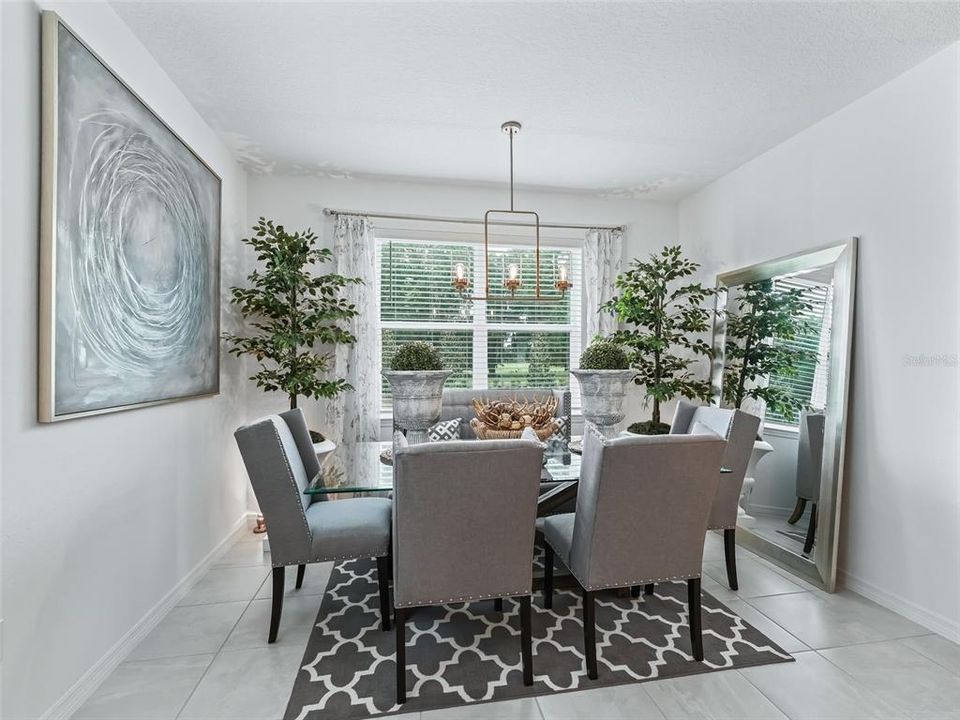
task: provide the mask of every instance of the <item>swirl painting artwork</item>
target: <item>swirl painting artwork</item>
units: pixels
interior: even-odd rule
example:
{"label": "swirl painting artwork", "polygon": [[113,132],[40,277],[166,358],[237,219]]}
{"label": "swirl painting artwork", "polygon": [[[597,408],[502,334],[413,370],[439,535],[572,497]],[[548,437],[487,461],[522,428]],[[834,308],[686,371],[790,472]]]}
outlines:
{"label": "swirl painting artwork", "polygon": [[52,421],[219,392],[219,284],[220,178],[128,87],[52,13],[44,13],[44,170],[42,236],[40,421]]}

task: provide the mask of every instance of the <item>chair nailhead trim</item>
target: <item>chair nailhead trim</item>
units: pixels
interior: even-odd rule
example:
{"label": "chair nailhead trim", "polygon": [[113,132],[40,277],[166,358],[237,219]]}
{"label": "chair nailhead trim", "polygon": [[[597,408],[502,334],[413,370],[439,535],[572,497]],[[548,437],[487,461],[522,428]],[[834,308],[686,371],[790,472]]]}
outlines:
{"label": "chair nailhead trim", "polygon": [[672,576],[660,578],[641,579],[628,581],[618,581],[613,584],[596,585],[584,586],[588,590],[618,588],[655,583],[664,582],[680,581],[700,578],[701,574],[687,576]]}
{"label": "chair nailhead trim", "polygon": [[[278,431],[273,421],[269,421],[269,423],[281,452],[287,472],[288,478],[295,491],[299,500],[300,490],[296,483],[287,455]],[[302,502],[298,503],[306,535],[312,541],[312,534],[302,506]],[[280,422],[285,422],[281,417]]]}
{"label": "chair nailhead trim", "polygon": [[273,563],[272,567],[283,567],[295,565],[316,563],[340,560],[353,560],[365,557],[372,557],[376,558],[386,556],[390,553],[388,548],[384,548],[367,555],[355,556],[357,555],[337,556],[322,556],[314,558],[302,560],[295,560]]}
{"label": "chair nailhead trim", "polygon": [[507,591],[501,594],[488,594],[476,596],[468,596],[434,600],[421,600],[402,603],[394,603],[394,607],[421,607],[445,604],[450,603],[477,601],[510,597],[532,595],[532,588],[524,591]]}

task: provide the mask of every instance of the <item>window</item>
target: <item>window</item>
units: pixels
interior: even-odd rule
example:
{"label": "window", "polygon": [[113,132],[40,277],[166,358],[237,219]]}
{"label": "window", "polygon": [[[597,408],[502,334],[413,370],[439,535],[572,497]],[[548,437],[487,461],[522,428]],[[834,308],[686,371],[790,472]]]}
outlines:
{"label": "window", "polygon": [[[825,407],[829,367],[828,358],[832,312],[832,285],[794,277],[790,278],[778,278],[774,280],[774,290],[802,290],[804,298],[812,307],[805,315],[811,320],[811,330],[790,341],[780,341],[786,347],[796,350],[812,351],[816,356],[799,362],[795,376],[771,375],[768,380],[770,386],[782,388],[812,409],[821,410]],[[770,421],[786,425],[797,426],[799,422],[799,415],[791,419],[769,410],[766,417]]]}
{"label": "window", "polygon": [[[557,302],[464,301],[451,286],[452,267],[459,261],[465,264],[473,284],[469,292],[483,294],[485,268],[483,243],[451,242],[379,238],[376,257],[380,274],[382,353],[384,368],[400,344],[420,339],[439,347],[447,367],[453,371],[445,386],[478,389],[520,387],[570,387],[570,370],[579,358],[581,343],[580,291],[581,249],[541,246],[541,293],[558,296],[552,285],[557,263],[566,262],[574,288]],[[534,296],[535,253],[533,246],[490,244],[491,293],[507,292],[500,285],[506,267],[513,262],[521,266],[523,285],[517,292],[517,298]],[[384,408],[390,405],[389,384],[382,382]]]}

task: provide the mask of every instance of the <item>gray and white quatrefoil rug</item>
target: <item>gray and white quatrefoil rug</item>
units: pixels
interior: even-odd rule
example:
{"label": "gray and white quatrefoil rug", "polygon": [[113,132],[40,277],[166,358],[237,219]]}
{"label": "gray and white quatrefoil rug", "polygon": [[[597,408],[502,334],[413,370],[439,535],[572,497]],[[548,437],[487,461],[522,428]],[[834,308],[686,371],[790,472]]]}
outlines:
{"label": "gray and white quatrefoil rug", "polygon": [[407,623],[407,701],[402,707],[395,704],[395,631],[381,631],[375,561],[371,559],[344,562],[334,567],[285,714],[285,720],[324,720],[372,717],[667,678],[733,668],[791,661],[791,656],[705,591],[702,600],[705,663],[693,662],[687,620],[687,591],[685,582],[659,584],[654,595],[635,599],[612,592],[597,598],[598,680],[588,680],[584,662],[580,593],[574,589],[556,589],[552,611],[544,609],[540,592],[533,596],[533,687],[523,686],[521,670],[519,606],[506,599],[503,613],[496,612],[492,601],[417,609]]}

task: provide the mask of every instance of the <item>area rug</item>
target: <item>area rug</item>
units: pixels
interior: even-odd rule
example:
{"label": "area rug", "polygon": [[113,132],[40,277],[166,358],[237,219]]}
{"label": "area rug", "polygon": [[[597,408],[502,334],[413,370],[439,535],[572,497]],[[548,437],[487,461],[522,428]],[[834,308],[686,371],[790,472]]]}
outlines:
{"label": "area rug", "polygon": [[687,622],[685,582],[659,584],[654,595],[634,599],[610,591],[597,598],[598,680],[588,680],[585,672],[580,594],[572,589],[556,589],[552,611],[542,608],[542,594],[533,594],[533,687],[522,685],[518,605],[507,599],[503,613],[496,612],[492,601],[416,609],[407,624],[407,703],[395,705],[395,633],[381,631],[375,565],[373,559],[344,562],[334,567],[285,714],[285,720],[323,720],[337,718],[364,718],[652,680],[792,660],[791,656],[706,592],[702,599],[705,663],[693,662]]}

